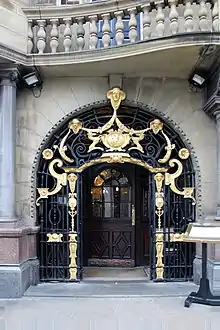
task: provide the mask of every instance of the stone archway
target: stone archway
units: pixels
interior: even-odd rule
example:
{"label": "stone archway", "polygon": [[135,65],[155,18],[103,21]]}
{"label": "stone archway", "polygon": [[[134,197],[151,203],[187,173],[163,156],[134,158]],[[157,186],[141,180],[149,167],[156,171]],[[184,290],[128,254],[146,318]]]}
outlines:
{"label": "stone archway", "polygon": [[[75,280],[80,278],[82,265],[80,259],[80,234],[80,198],[78,202],[77,221],[72,219],[76,216],[76,189],[79,193],[81,187],[81,177],[76,173],[80,173],[86,168],[97,163],[132,163],[144,167],[152,173],[150,182],[152,198],[151,203],[157,210],[151,214],[158,216],[158,224],[153,220],[154,234],[152,248],[151,279],[192,278],[192,267],[193,251],[184,246],[187,256],[182,251],[181,242],[173,243],[169,235],[171,227],[174,232],[183,232],[190,221],[194,221],[195,213],[188,198],[192,198],[192,190],[187,190],[183,187],[194,187],[194,171],[192,161],[184,144],[179,135],[168,125],[157,118],[151,112],[124,103],[117,105],[111,99],[111,103],[114,110],[114,115],[109,104],[105,102],[102,107],[95,105],[86,111],[78,112],[77,121],[72,119],[76,116],[66,118],[61,128],[52,134],[44,146],[43,157],[39,158],[38,171],[38,200],[42,198],[45,204],[41,203],[37,213],[38,221],[41,225],[40,236],[40,244],[41,280]],[[121,151],[109,157],[110,153],[103,154],[97,146],[101,139],[96,136],[102,131],[97,127],[105,127],[107,131],[112,127],[114,120],[119,123],[117,128],[124,130],[122,144],[126,142],[124,138],[129,136],[130,142],[124,145],[131,144],[130,153],[123,154],[123,148],[117,146],[115,151]],[[171,180],[167,185],[173,188],[171,193],[167,186],[162,188],[163,181],[165,177],[162,173],[167,173],[166,182],[169,178],[178,179],[177,185]],[[178,272],[165,263],[172,258],[172,265],[175,265],[175,260],[180,260],[182,255],[182,260],[179,264]],[[169,200],[162,203],[162,207],[158,206],[161,196],[166,192]],[[175,159],[170,161],[169,165],[162,167],[159,160],[163,159],[162,163],[168,162],[172,152]],[[71,216],[73,226],[69,229],[70,224],[64,222],[64,218]],[[165,253],[161,245],[166,245],[167,239],[164,240],[163,236],[168,238],[167,248],[170,255]],[[57,194],[61,190],[61,195],[54,197],[54,193],[47,193],[55,188]],[[169,166],[174,167],[178,167],[177,171],[167,172]],[[142,136],[144,131],[148,133],[149,129],[153,132],[146,137]],[[104,146],[111,147],[112,137]],[[135,139],[130,138],[134,131],[143,133],[136,133]],[[183,161],[183,169],[180,161],[175,160],[178,156]],[[83,134],[76,136],[83,128]],[[187,273],[183,273],[183,268],[188,269]],[[116,116],[115,106],[119,111]],[[74,167],[67,167],[74,162]],[[177,253],[170,253],[173,248]],[[62,160],[57,158],[58,154],[61,156]],[[164,223],[161,227],[162,215]],[[49,167],[47,161],[51,159]],[[45,219],[49,220],[45,226]],[[91,140],[94,144],[91,149]],[[59,203],[63,204],[60,210]],[[158,234],[158,229],[163,235]],[[69,189],[66,182],[69,181]],[[47,253],[43,251],[45,246]],[[170,249],[172,244],[176,245]],[[182,186],[183,191],[179,192]],[[112,144],[113,152],[115,148]],[[60,267],[59,271],[54,271]]]}

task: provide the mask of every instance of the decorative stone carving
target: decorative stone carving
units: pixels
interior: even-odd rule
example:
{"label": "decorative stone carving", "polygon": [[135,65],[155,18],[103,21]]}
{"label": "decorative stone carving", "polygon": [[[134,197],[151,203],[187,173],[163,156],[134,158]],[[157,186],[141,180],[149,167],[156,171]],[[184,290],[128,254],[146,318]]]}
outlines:
{"label": "decorative stone carving", "polygon": [[38,26],[39,24],[39,29],[37,33],[37,46],[38,52],[39,54],[43,54],[46,46],[46,40],[45,42],[46,37],[45,26],[45,22],[46,24],[45,20],[37,20]]}
{"label": "decorative stone carving", "polygon": [[205,0],[201,0],[200,3],[199,14],[198,12],[199,20],[199,26],[201,31],[207,31],[208,29],[208,22],[207,17],[208,13],[206,5],[206,1]]}
{"label": "decorative stone carving", "polygon": [[185,21],[184,25],[186,33],[187,32],[192,32],[193,28],[193,10],[191,5],[191,1],[193,0],[186,0],[186,2],[184,14]]}
{"label": "decorative stone carving", "polygon": [[164,34],[164,24],[165,16],[163,12],[163,3],[157,3],[156,6],[157,9],[156,20],[157,25],[156,26],[157,35],[158,37],[162,37]]}
{"label": "decorative stone carving", "polygon": [[170,5],[170,9],[171,7],[169,16],[170,22],[170,28],[172,35],[175,35],[178,31],[179,26],[178,25],[178,19],[179,15],[176,7],[176,2],[178,1],[174,0],[171,0],[169,1]]}
{"label": "decorative stone carving", "polygon": [[136,13],[136,9],[135,8],[128,10],[128,11],[130,15],[129,26],[129,34],[130,42],[133,43],[136,41],[137,37],[137,26]]}
{"label": "decorative stone carving", "polygon": [[117,45],[122,45],[124,40],[124,24],[122,20],[123,15],[123,11],[118,11],[120,12],[115,12],[115,17],[117,18],[116,27],[116,35],[115,37]]}
{"label": "decorative stone carving", "polygon": [[33,37],[32,24],[32,20],[28,20],[28,33],[27,48],[27,53],[30,54],[31,54],[33,47]]}
{"label": "decorative stone carving", "polygon": [[83,24],[84,20],[85,19],[81,17],[77,19],[78,23],[77,32],[77,41],[78,49],[79,51],[83,50],[85,42],[84,38],[85,32]]}
{"label": "decorative stone carving", "polygon": [[97,33],[98,33],[97,22],[97,16],[91,16],[89,17],[90,21],[90,49],[96,49],[97,47],[98,38]]}
{"label": "decorative stone carving", "polygon": [[63,43],[64,49],[65,52],[69,52],[71,48],[72,42],[71,38],[72,38],[71,24],[72,22],[71,18],[69,18],[64,20],[65,25],[64,34],[64,39]]}
{"label": "decorative stone carving", "polygon": [[58,19],[55,19],[51,20],[52,27],[51,32],[51,39],[50,43],[51,51],[52,53],[56,53],[57,52],[57,48],[59,44],[58,39],[59,34],[58,31]]}
{"label": "decorative stone carving", "polygon": [[213,20],[212,25],[214,33],[215,32],[219,32],[219,7],[218,0],[214,0],[214,5],[212,11],[212,16]]}
{"label": "decorative stone carving", "polygon": [[144,40],[146,40],[150,38],[151,32],[151,18],[149,14],[150,6],[150,4],[146,4],[148,5],[142,6],[143,14],[143,21],[142,19],[143,25],[143,34]]}
{"label": "decorative stone carving", "polygon": [[105,14],[101,15],[103,19],[104,23],[102,29],[103,36],[102,37],[103,46],[104,48],[108,48],[110,45],[110,34],[111,30],[109,22],[110,15],[108,14]]}

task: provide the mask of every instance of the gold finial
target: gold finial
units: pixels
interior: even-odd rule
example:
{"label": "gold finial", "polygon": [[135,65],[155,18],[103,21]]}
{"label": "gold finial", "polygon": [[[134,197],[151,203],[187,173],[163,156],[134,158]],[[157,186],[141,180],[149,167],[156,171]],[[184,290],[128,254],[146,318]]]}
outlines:
{"label": "gold finial", "polygon": [[118,88],[113,88],[112,90],[108,91],[107,96],[108,99],[110,99],[111,103],[112,106],[115,111],[118,109],[121,103],[121,101],[122,101],[126,98],[126,94],[121,90]]}

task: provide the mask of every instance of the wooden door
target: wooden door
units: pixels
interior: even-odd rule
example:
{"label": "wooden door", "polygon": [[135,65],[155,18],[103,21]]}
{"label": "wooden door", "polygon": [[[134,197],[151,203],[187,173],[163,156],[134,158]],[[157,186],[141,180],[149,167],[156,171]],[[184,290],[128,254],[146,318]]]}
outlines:
{"label": "wooden door", "polygon": [[91,184],[91,203],[90,214],[88,217],[88,231],[89,235],[88,254],[88,265],[111,266],[134,266],[135,262],[134,257],[134,250],[135,246],[134,237],[134,229],[132,225],[132,178],[125,175],[122,168],[106,167],[100,171]]}

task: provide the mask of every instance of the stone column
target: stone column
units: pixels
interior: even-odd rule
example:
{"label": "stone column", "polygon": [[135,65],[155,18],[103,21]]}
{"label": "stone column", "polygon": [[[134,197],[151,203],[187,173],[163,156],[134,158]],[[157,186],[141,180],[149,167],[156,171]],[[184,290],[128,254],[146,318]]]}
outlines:
{"label": "stone column", "polygon": [[1,134],[0,143],[0,222],[4,221],[9,222],[15,221],[15,166],[16,122],[16,89],[17,71],[7,71],[5,72],[0,72],[0,80],[1,78],[0,87],[0,130]]}
{"label": "stone column", "polygon": [[220,109],[216,111],[215,110],[214,114],[216,121],[217,139],[217,175],[216,179],[217,183],[217,207],[215,220],[220,221]]}

